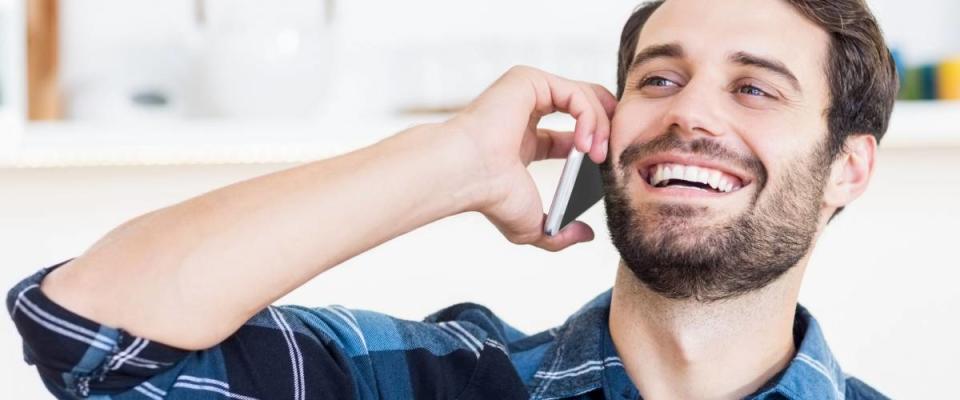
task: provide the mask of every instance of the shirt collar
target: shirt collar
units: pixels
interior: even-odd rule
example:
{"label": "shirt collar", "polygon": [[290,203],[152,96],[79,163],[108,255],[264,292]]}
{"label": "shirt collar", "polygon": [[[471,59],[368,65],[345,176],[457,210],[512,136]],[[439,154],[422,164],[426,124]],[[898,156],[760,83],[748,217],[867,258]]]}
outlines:
{"label": "shirt collar", "polygon": [[[597,389],[602,386],[605,360],[602,353],[603,336],[608,331],[607,324],[611,295],[611,291],[608,290],[585,305],[568,319],[564,324],[555,330],[555,340],[548,349],[538,369],[529,384],[531,396],[531,400],[544,400],[571,397]],[[619,362],[619,357],[614,356],[609,362]]]}
{"label": "shirt collar", "polygon": [[[608,319],[611,296],[609,289],[586,304],[556,330],[556,339],[547,351],[529,386],[532,400],[543,400],[568,398],[599,389],[604,389],[607,399],[638,398],[638,392],[628,378],[610,338]],[[845,376],[828,347],[818,323],[804,307],[797,305],[794,327],[795,342],[799,344],[798,351],[785,370],[772,379],[748,399],[763,399],[776,394],[792,399],[843,399],[845,390]]]}
{"label": "shirt collar", "polygon": [[763,398],[773,393],[778,393],[791,399],[833,399],[842,400],[845,396],[845,387],[846,376],[828,346],[818,323],[808,310],[799,304],[796,310],[794,326],[794,333],[795,343],[799,343],[797,353],[782,373],[774,378],[758,391],[756,398]]}

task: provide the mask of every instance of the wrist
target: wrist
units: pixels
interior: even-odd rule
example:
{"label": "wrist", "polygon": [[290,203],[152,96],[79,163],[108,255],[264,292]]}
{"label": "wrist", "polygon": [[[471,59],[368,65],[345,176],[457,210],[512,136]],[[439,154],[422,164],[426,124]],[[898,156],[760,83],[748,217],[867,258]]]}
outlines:
{"label": "wrist", "polygon": [[434,185],[429,191],[434,198],[445,202],[445,214],[452,215],[472,211],[478,211],[487,203],[490,196],[490,187],[487,183],[488,179],[488,170],[477,146],[464,129],[457,124],[448,121],[441,123],[435,123],[419,125],[405,132],[404,136],[410,136],[419,158],[427,160]]}

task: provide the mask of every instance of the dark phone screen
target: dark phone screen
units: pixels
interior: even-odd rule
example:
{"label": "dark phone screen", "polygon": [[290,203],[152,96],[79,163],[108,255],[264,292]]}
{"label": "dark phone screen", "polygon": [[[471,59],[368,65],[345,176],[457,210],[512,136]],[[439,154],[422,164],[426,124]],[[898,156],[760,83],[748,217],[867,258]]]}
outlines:
{"label": "dark phone screen", "polygon": [[588,155],[585,155],[581,163],[570,199],[561,221],[560,228],[561,229],[574,220],[600,200],[604,195],[601,177],[599,167],[590,159]]}

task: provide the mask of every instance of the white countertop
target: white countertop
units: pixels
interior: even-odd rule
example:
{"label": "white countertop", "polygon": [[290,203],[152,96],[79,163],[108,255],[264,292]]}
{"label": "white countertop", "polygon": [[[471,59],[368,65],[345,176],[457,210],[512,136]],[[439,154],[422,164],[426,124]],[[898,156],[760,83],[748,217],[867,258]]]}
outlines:
{"label": "white countertop", "polygon": [[[119,165],[231,164],[238,163],[294,163],[325,158],[365,146],[415,124],[444,120],[446,115],[433,114],[415,116],[368,118],[319,118],[308,121],[242,121],[214,120],[143,122],[75,122],[29,123],[12,143],[8,143],[6,151],[0,151],[0,166],[17,168]],[[960,102],[899,102],[895,109],[889,130],[882,143],[882,148],[927,147],[960,147]],[[540,126],[556,129],[572,129],[572,118],[548,116]]]}

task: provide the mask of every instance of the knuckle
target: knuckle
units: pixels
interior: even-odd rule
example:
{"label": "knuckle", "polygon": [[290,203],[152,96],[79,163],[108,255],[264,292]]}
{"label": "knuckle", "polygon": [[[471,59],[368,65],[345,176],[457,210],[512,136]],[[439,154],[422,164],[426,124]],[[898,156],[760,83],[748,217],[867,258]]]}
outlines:
{"label": "knuckle", "polygon": [[526,65],[522,65],[518,64],[519,65],[514,65],[509,68],[506,74],[513,75],[522,75],[531,73],[535,71],[535,68]]}

